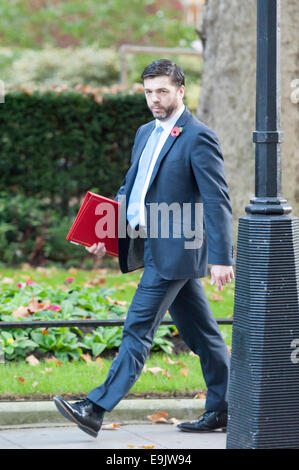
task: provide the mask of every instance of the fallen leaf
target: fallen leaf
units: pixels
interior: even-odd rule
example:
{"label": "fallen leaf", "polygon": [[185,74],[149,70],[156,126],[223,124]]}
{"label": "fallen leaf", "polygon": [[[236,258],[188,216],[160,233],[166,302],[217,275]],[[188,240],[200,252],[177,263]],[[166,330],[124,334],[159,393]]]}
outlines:
{"label": "fallen leaf", "polygon": [[36,381],[32,383],[32,387],[34,387],[34,388],[38,386],[38,381],[37,383]]}
{"label": "fallen leaf", "polygon": [[43,374],[43,375],[52,373],[52,368],[44,368],[46,369],[39,372],[42,374]]}
{"label": "fallen leaf", "polygon": [[182,421],[175,418],[170,418],[169,422],[176,426],[178,424],[182,422]]}
{"label": "fallen leaf", "polygon": [[81,354],[81,358],[87,363],[91,363],[93,362],[91,357],[89,353],[85,353],[87,354]]}
{"label": "fallen leaf", "polygon": [[194,398],[195,399],[204,399],[206,398],[206,394],[204,393],[199,393],[195,395]]}
{"label": "fallen leaf", "polygon": [[166,360],[166,358],[163,358],[163,361],[170,364],[176,364],[176,362],[170,358],[168,356]]}
{"label": "fallen leaf", "polygon": [[163,370],[162,374],[163,376],[167,376],[169,378],[174,378],[174,376],[169,373],[168,369],[164,369],[166,370]]}
{"label": "fallen leaf", "polygon": [[100,370],[102,370],[103,366],[103,359],[101,357],[97,357],[96,359],[96,363],[99,363],[100,365]]}
{"label": "fallen leaf", "polygon": [[166,358],[168,359],[164,358],[163,357],[163,361],[166,363],[168,363],[172,365],[178,365],[182,367],[187,368],[187,365],[183,363],[180,361],[175,361],[168,357]]}
{"label": "fallen leaf", "polygon": [[107,270],[94,270],[92,271],[96,274],[95,275],[92,279],[88,279],[83,285],[85,287],[94,287],[100,285],[102,285],[106,283],[106,274]]}
{"label": "fallen leaf", "polygon": [[136,446],[134,445],[128,444],[127,447],[132,448],[136,448]]}
{"label": "fallen leaf", "polygon": [[185,378],[188,374],[188,370],[189,369],[185,368],[181,370],[181,376],[182,374]]}
{"label": "fallen leaf", "polygon": [[142,446],[141,447],[141,448],[146,449],[152,449],[156,446],[152,445],[144,445]]}
{"label": "fallen leaf", "polygon": [[120,427],[118,424],[110,423],[112,424],[104,424],[101,429],[104,430],[115,430]]}
{"label": "fallen leaf", "polygon": [[104,277],[98,277],[96,278],[95,278],[89,281],[90,286],[93,286],[102,285],[106,283],[106,278]]}
{"label": "fallen leaf", "polygon": [[187,365],[181,362],[182,361],[177,361],[176,364],[181,366],[185,368],[187,368]]}
{"label": "fallen leaf", "polygon": [[30,315],[31,313],[28,307],[20,306],[12,312],[12,314],[13,318],[17,319],[18,318],[22,318]]}
{"label": "fallen leaf", "polygon": [[106,298],[109,304],[119,305],[123,305],[123,306],[127,305],[127,301],[121,301],[115,300],[111,298],[108,296],[106,296]]}
{"label": "fallen leaf", "polygon": [[26,357],[26,361],[32,366],[36,366],[40,361],[32,354]]}
{"label": "fallen leaf", "polygon": [[35,299],[34,295],[31,300],[29,302],[27,306],[21,306],[16,309],[12,312],[12,316],[15,318],[22,318],[31,315],[31,314],[45,309],[50,305],[51,305],[49,300],[45,300],[44,302],[39,302]]}
{"label": "fallen leaf", "polygon": [[20,382],[23,383],[25,382],[25,378],[20,376],[14,376],[15,379]]}
{"label": "fallen leaf", "polygon": [[152,368],[148,368],[147,371],[155,375],[159,373],[160,372],[162,372],[166,370],[159,367],[154,367]]}
{"label": "fallen leaf", "polygon": [[151,421],[155,423],[168,423],[167,418],[168,416],[168,412],[161,411],[151,415],[147,416],[147,418]]}
{"label": "fallen leaf", "polygon": [[29,308],[31,313],[35,313],[35,312],[43,310],[47,308],[51,304],[49,300],[45,300],[44,302],[39,302],[34,298],[36,297],[32,297],[28,304],[28,308]]}
{"label": "fallen leaf", "polygon": [[44,360],[48,363],[54,363],[58,366],[62,366],[62,362],[57,358],[53,356],[49,358],[47,358]]}
{"label": "fallen leaf", "polygon": [[189,354],[191,356],[199,358],[199,356],[192,351],[190,351]]}

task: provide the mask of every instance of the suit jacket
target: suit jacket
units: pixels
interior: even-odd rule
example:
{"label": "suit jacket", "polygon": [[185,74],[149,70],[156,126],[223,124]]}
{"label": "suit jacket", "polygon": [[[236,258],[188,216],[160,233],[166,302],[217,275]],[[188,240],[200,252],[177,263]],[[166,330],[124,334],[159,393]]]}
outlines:
{"label": "suit jacket", "polygon": [[[149,208],[152,203],[164,203],[182,208],[187,202],[190,210],[191,229],[195,230],[195,206],[203,207],[203,216],[200,229],[194,234],[193,241],[197,236],[198,248],[186,249],[186,241],[193,240],[185,237],[185,218],[178,222],[174,213],[168,239],[159,232],[155,238],[148,237],[154,263],[160,275],[166,279],[184,279],[206,277],[208,270],[208,264],[233,265],[232,222],[232,212],[228,188],[225,178],[223,157],[218,139],[214,132],[193,116],[186,107],[175,126],[182,127],[181,133],[175,137],[169,135],[157,159],[149,184],[145,199],[145,207]],[[126,203],[121,204],[121,212],[126,213],[130,194],[137,172],[139,160],[147,140],[155,126],[155,119],[139,128],[136,134],[132,154],[130,168],[115,198],[121,202],[124,198]],[[132,239],[127,235],[118,238],[119,260],[120,269],[124,273],[143,267],[143,240],[139,238]],[[147,226],[149,231],[151,222],[149,218],[151,212],[147,210]]]}

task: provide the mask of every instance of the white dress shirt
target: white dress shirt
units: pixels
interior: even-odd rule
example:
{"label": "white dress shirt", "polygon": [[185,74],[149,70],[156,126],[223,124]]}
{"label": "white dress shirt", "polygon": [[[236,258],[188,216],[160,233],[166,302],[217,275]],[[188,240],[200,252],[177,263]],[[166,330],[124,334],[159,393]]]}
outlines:
{"label": "white dress shirt", "polygon": [[140,225],[145,226],[145,217],[144,202],[151,176],[158,157],[171,131],[182,114],[185,109],[185,105],[183,105],[169,120],[165,121],[161,121],[156,118],[156,126],[157,128],[160,124],[163,128],[163,132],[162,132],[150,165],[144,187],[142,192],[140,204]]}

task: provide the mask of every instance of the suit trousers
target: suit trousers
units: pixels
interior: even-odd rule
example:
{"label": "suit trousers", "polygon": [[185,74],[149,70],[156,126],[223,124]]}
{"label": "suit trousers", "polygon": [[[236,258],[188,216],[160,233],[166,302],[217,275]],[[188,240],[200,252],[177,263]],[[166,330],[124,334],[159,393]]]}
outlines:
{"label": "suit trousers", "polygon": [[87,398],[107,411],[111,411],[129,391],[140,375],[151,347],[155,333],[161,322],[167,310],[168,310],[183,340],[193,352],[199,356],[203,375],[207,386],[206,410],[227,410],[227,401],[230,358],[228,350],[213,314],[201,283],[200,279],[169,280],[162,278],[156,269],[152,258],[148,240],[144,238],[144,271],[128,311],[123,330],[122,340],[118,354],[113,360],[105,381],[88,394]]}

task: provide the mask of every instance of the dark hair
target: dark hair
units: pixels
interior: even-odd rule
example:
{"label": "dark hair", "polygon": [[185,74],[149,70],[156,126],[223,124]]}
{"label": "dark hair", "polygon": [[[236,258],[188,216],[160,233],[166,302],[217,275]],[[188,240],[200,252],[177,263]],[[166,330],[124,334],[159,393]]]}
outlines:
{"label": "dark hair", "polygon": [[179,87],[185,84],[184,72],[180,67],[173,62],[167,59],[161,59],[153,62],[146,67],[143,72],[141,76],[142,81],[147,78],[152,78],[165,75],[170,77],[173,83]]}

